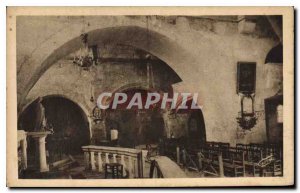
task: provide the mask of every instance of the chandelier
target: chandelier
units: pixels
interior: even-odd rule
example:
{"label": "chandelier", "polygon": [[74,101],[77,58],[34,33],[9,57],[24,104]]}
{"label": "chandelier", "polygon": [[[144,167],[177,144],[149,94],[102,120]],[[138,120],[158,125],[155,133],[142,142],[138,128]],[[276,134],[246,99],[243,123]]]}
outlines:
{"label": "chandelier", "polygon": [[74,57],[73,62],[74,64],[79,66],[80,67],[84,69],[82,70],[87,70],[88,72],[89,68],[93,65],[94,61],[96,65],[97,58],[93,55],[95,55],[94,52],[97,52],[97,47],[95,46],[90,49],[88,45],[88,34],[86,33],[84,33],[80,35],[80,37],[82,45],[80,49]]}

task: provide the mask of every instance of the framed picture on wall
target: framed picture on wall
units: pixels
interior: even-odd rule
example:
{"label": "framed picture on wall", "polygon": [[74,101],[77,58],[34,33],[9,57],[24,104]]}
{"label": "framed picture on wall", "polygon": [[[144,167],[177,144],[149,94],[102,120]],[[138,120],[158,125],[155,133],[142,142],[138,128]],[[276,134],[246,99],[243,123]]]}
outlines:
{"label": "framed picture on wall", "polygon": [[256,63],[254,62],[238,62],[237,67],[237,93],[248,94],[256,93],[255,92],[256,74]]}

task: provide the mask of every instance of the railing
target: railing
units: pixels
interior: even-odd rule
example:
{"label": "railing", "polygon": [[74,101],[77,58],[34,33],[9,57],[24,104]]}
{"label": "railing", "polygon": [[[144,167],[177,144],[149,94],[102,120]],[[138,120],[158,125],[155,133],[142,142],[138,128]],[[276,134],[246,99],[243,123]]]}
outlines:
{"label": "railing", "polygon": [[185,148],[181,148],[181,150],[179,146],[177,146],[176,149],[176,161],[178,165],[182,166],[191,170],[198,171],[199,171],[197,161],[197,153],[193,154],[189,153]]}
{"label": "railing", "polygon": [[145,171],[145,159],[148,151],[128,148],[116,147],[100,146],[90,145],[88,146],[83,146],[82,148],[84,152],[85,161],[85,165],[86,169],[94,171],[103,172],[103,166],[108,163],[119,163],[123,165],[123,173],[126,177],[131,178],[143,178]]}
{"label": "railing", "polygon": [[150,168],[150,173],[149,177],[152,178],[187,178],[187,177],[184,171],[173,161],[169,158],[165,156],[157,156],[152,160]]}

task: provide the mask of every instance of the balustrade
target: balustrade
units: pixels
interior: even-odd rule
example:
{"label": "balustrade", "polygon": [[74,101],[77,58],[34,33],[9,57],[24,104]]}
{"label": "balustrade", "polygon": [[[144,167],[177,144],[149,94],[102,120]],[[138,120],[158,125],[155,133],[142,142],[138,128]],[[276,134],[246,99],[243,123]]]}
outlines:
{"label": "balustrade", "polygon": [[83,146],[82,148],[84,152],[85,161],[85,165],[86,169],[94,171],[103,172],[104,165],[107,163],[119,163],[123,165],[123,175],[129,178],[143,178],[145,171],[145,159],[148,151],[143,150],[127,148],[102,146],[88,145],[90,146]]}

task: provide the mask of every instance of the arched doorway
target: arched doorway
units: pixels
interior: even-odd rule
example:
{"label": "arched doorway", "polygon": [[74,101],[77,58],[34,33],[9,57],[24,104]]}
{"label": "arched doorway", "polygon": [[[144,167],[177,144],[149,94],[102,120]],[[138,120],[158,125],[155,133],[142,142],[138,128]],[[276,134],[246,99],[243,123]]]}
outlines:
{"label": "arched doorway", "polygon": [[[171,39],[161,34],[143,27],[131,26],[123,26],[121,27],[114,27],[102,29],[97,29],[87,32],[89,38],[88,43],[92,45],[106,45],[107,43],[125,45],[131,46],[149,53],[161,60],[165,62],[162,63],[167,66],[166,71],[172,70],[176,76],[176,81],[166,84],[166,81],[162,81],[161,87],[165,87],[167,89],[176,83],[183,81],[179,88],[183,88],[182,91],[187,92],[189,87],[184,87],[186,78],[186,75],[193,72],[193,68],[186,68],[182,70],[182,63],[194,64],[199,62],[194,60],[194,58],[179,45]],[[19,97],[20,101],[26,97],[28,93],[43,74],[54,64],[60,59],[62,59],[80,48],[81,44],[80,37],[78,36],[66,42],[61,42],[62,46],[57,48],[54,52],[49,50],[46,59],[41,62],[35,70],[28,83],[24,87],[24,91],[17,92],[24,96]],[[125,115],[120,117],[129,117],[129,120],[133,122],[130,117],[144,116],[143,112],[136,113],[136,111],[125,111],[119,112]],[[153,73],[155,77],[159,77],[163,80],[169,77],[159,69],[160,74],[157,74],[154,69]],[[163,118],[157,118],[159,122],[163,122]],[[158,139],[156,135],[155,137],[150,136],[149,139],[153,138]],[[149,45],[145,39],[149,39],[150,44]],[[132,143],[128,144],[123,144],[127,146],[132,145]],[[118,123],[110,123],[113,125],[118,125]],[[132,129],[138,129],[135,125]],[[161,114],[159,113],[153,115],[158,116]],[[115,128],[119,126],[111,126]],[[20,105],[22,108],[22,101]],[[181,75],[185,75],[182,78]],[[129,137],[129,141],[132,141]],[[109,128],[109,126],[105,128]]]}
{"label": "arched doorway", "polygon": [[[177,102],[176,110],[175,111],[178,116],[184,116],[186,117],[187,125],[187,129],[186,133],[184,137],[186,141],[184,143],[192,149],[199,148],[202,144],[206,142],[206,131],[204,118],[201,106],[198,105],[196,101],[195,102],[192,95],[190,95],[187,99],[186,103],[187,109],[180,109],[179,107],[183,101],[183,99],[181,96]],[[193,108],[191,107],[195,105],[198,108]]]}
{"label": "arched doorway", "polygon": [[265,63],[277,63],[282,65],[283,61],[283,46],[280,42],[279,44],[272,48],[268,53],[265,60]]}
{"label": "arched doorway", "polygon": [[[52,135],[48,135],[46,139],[46,146],[48,153],[50,163],[56,161],[63,159],[66,155],[74,155],[81,154],[81,146],[89,144],[90,140],[89,123],[86,115],[82,109],[74,102],[64,97],[55,95],[43,97],[42,104],[45,109],[45,116],[47,120],[47,124],[53,128],[54,132]],[[37,100],[34,100],[20,115],[18,121],[19,128],[28,132],[34,131],[35,119],[36,114],[35,111],[35,105],[37,104]],[[35,150],[35,145],[33,140],[29,138],[29,143],[28,152],[29,156],[34,156]]]}
{"label": "arched doorway", "polygon": [[201,110],[199,109],[195,110],[193,110],[190,115],[188,122],[188,143],[191,148],[195,147],[196,148],[200,146],[202,144],[206,142],[206,134],[204,118]]}
{"label": "arched doorway", "polygon": [[128,100],[123,104],[117,107],[117,109],[108,109],[107,112],[106,125],[108,136],[111,129],[117,129],[119,134],[118,146],[127,147],[131,147],[133,148],[140,145],[155,144],[159,142],[159,139],[162,139],[165,133],[164,126],[164,121],[160,109],[155,108],[145,109],[139,109],[135,108],[129,109],[125,109],[134,94],[137,93],[141,93],[143,106],[144,106],[148,91],[146,90],[136,88],[132,88],[121,92],[128,94]]}

